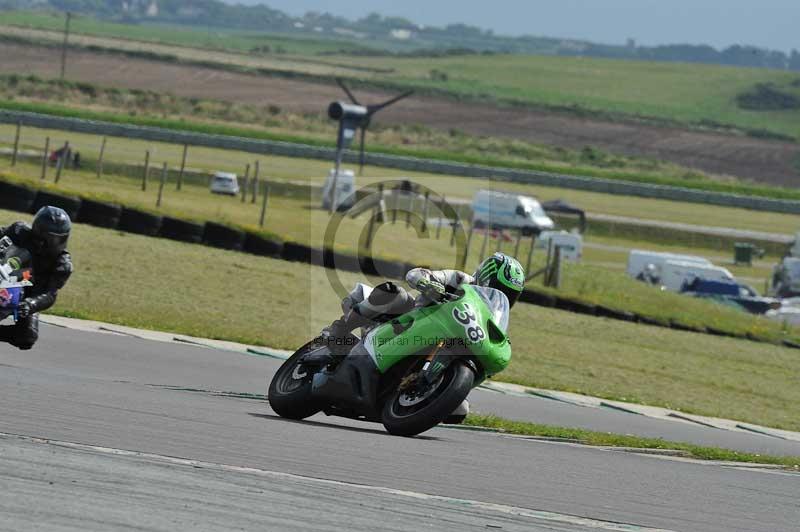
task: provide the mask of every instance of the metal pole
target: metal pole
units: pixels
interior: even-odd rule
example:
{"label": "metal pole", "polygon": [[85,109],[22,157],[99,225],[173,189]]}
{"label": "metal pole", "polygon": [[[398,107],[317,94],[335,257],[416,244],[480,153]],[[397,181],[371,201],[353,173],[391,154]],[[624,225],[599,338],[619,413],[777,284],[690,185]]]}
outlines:
{"label": "metal pole", "polygon": [[441,203],[439,207],[439,221],[437,225],[436,234],[436,239],[439,240],[441,232],[441,227],[444,219],[444,215],[443,208],[446,201],[445,197],[442,197]]}
{"label": "metal pole", "polygon": [[68,41],[70,30],[71,13],[67,11],[66,16],[64,34],[64,38],[62,46],[61,66],[60,75],[60,80],[64,81],[65,75],[66,64],[67,56],[67,51]]}
{"label": "metal pole", "polygon": [[384,184],[379,182],[378,189],[378,208],[377,219],[376,221],[382,224],[384,221]]}
{"label": "metal pole", "polygon": [[68,158],[69,146],[69,141],[66,141],[62,150],[62,155],[58,159],[57,169],[55,179],[55,183],[58,183],[60,180],[62,172],[64,167],[67,163],[64,161]]}
{"label": "metal pole", "polygon": [[530,272],[531,264],[534,251],[536,237],[535,233],[531,235],[531,240],[529,252],[528,252],[526,268],[526,272]]}
{"label": "metal pole", "polygon": [[17,121],[17,124],[13,151],[11,165],[12,167],[16,165],[19,147],[19,143],[20,139],[22,123]]}
{"label": "metal pole", "polygon": [[187,158],[188,152],[188,144],[184,144],[183,149],[182,161],[177,181],[176,186],[176,190],[180,191],[182,188],[183,179],[184,175]]}
{"label": "metal pole", "polygon": [[47,166],[49,158],[49,152],[50,138],[46,137],[44,152],[42,159],[41,175],[40,179],[45,180],[46,178]]}
{"label": "metal pole", "polygon": [[422,232],[425,233],[427,232],[427,222],[429,210],[429,191],[426,191],[424,197],[423,215],[422,228]]}
{"label": "metal pole", "polygon": [[262,184],[263,193],[262,204],[259,226],[263,228],[264,226],[269,190],[269,183],[265,180]]}
{"label": "metal pole", "polygon": [[520,248],[522,237],[522,231],[521,227],[518,231],[515,247],[514,256],[516,259],[519,255]]}
{"label": "metal pole", "polygon": [[496,251],[498,252],[502,251],[502,248],[504,233],[502,229],[497,232],[497,238],[496,236],[497,242],[497,246]]}
{"label": "metal pole", "polygon": [[252,205],[256,203],[258,192],[258,188],[260,169],[260,164],[258,160],[254,163],[254,173],[252,181],[251,201]]}
{"label": "metal pole", "polygon": [[249,184],[250,163],[247,163],[243,179],[241,202],[245,204],[247,196],[247,191]]}
{"label": "metal pole", "polygon": [[408,208],[406,212],[406,227],[410,227],[411,218],[411,214],[413,210],[414,205],[416,198],[416,196],[411,196]]}
{"label": "metal pole", "polygon": [[102,140],[99,156],[97,163],[96,170],[96,175],[99,179],[102,175],[103,162],[105,149],[106,147],[107,138],[104,136]]}
{"label": "metal pole", "polygon": [[337,207],[336,202],[338,195],[338,180],[340,169],[342,157],[342,150],[339,150],[336,157],[334,175],[331,188],[330,195],[330,206],[329,213],[332,215],[335,211]]}
{"label": "metal pole", "polygon": [[368,231],[367,238],[365,244],[365,250],[369,250],[371,247],[372,240],[375,222],[377,214],[377,210],[374,206],[370,217],[368,227]]}
{"label": "metal pole", "polygon": [[394,188],[392,191],[393,202],[392,215],[392,224],[395,224],[397,220],[398,200],[398,189]]}
{"label": "metal pole", "polygon": [[486,256],[485,255],[489,234],[489,228],[485,226],[484,231],[484,237],[481,249],[480,257],[481,259]]}
{"label": "metal pole", "polygon": [[162,200],[163,189],[167,178],[168,166],[166,162],[163,163],[163,168],[160,182],[156,207],[160,207]]}
{"label": "metal pole", "polygon": [[[470,229],[468,234],[467,241],[465,247],[464,253],[461,264],[462,271],[466,266],[468,259],[469,252],[474,231],[474,226],[470,224]],[[454,228],[453,237],[454,241],[455,230]],[[454,227],[455,229],[455,222]]]}
{"label": "metal pole", "polygon": [[147,182],[149,170],[150,153],[149,150],[146,150],[144,168],[143,167],[142,181],[141,190],[146,191]]}

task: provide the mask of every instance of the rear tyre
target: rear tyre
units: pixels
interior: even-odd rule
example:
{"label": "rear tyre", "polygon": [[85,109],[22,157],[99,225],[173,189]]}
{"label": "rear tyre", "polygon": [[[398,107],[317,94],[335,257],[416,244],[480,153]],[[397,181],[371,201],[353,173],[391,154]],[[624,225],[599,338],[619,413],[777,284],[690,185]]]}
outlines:
{"label": "rear tyre", "polygon": [[268,399],[270,406],[279,416],[290,419],[300,420],[311,416],[319,412],[321,408],[313,399],[311,393],[314,370],[300,366],[300,358],[318,346],[312,341],[300,349],[282,364],[271,380],[268,391]]}
{"label": "rear tyre", "polygon": [[[414,436],[430,429],[447,419],[451,414],[466,398],[472,388],[474,381],[474,372],[461,361],[457,360],[450,365],[443,373],[439,380],[421,393],[411,394],[407,391],[395,390],[385,402],[382,413],[382,421],[387,431],[391,434],[401,436]],[[416,368],[412,368],[409,373],[413,372]]]}

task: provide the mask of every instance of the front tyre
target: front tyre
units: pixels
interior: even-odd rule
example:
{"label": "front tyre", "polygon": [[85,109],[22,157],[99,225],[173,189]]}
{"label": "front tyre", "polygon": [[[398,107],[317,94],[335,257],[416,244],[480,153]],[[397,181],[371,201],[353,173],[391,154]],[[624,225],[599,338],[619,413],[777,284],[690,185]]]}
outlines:
{"label": "front tyre", "polygon": [[462,361],[456,360],[443,373],[440,378],[427,389],[413,392],[396,390],[387,398],[382,411],[382,423],[390,434],[401,436],[413,436],[429,430],[446,419],[464,401],[471,390],[474,382],[474,372]]}
{"label": "front tyre", "polygon": [[298,420],[310,417],[322,409],[313,399],[311,393],[313,376],[315,372],[311,369],[300,365],[300,358],[318,345],[310,343],[299,350],[283,363],[271,380],[268,391],[268,399],[271,408],[281,417]]}

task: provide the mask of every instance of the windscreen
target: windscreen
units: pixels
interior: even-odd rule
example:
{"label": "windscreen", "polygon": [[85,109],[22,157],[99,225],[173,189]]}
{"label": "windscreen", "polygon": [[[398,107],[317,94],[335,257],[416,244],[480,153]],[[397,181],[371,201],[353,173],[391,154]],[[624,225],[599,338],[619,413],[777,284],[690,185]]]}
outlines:
{"label": "windscreen", "polygon": [[489,309],[492,315],[492,319],[501,331],[506,333],[508,328],[510,307],[508,298],[500,291],[492,288],[486,287],[473,286],[472,288],[476,291],[483,300]]}

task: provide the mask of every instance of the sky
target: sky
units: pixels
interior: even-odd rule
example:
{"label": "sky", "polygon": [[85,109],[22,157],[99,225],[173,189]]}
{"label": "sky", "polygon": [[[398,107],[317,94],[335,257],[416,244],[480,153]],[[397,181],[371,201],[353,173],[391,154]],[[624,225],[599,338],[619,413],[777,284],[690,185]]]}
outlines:
{"label": "sky", "polygon": [[688,43],[693,44],[709,44],[720,49],[735,44],[748,44],[785,51],[800,49],[800,0],[495,0],[491,2],[480,0],[224,0],[229,3],[262,4],[299,16],[309,10],[324,11],[354,19],[362,17],[373,11],[385,15],[401,16],[420,24],[440,26],[458,22],[493,30],[504,35],[529,35],[580,39],[609,44],[623,44],[629,37],[644,45]]}

